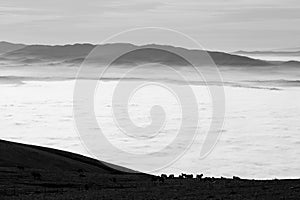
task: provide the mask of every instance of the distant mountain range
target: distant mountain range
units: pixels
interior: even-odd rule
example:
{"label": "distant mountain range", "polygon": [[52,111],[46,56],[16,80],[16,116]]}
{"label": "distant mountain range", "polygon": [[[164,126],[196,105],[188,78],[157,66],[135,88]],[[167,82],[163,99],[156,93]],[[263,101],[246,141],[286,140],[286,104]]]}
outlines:
{"label": "distant mountain range", "polygon": [[291,52],[300,51],[300,47],[292,47],[290,48],[286,48],[274,49],[271,51],[287,51]]}
{"label": "distant mountain range", "polygon": [[300,56],[300,50],[298,51],[285,51],[281,50],[283,51],[239,51],[233,52],[234,54],[243,55],[279,55],[286,56],[284,55],[295,56]]}
{"label": "distant mountain range", "polygon": [[[30,45],[16,44],[5,42],[0,42],[0,60],[4,60],[13,61],[26,64],[32,64],[44,62],[55,63],[79,65],[85,58],[96,46],[92,44],[53,45],[55,46],[47,45]],[[177,53],[185,58],[190,58],[196,60],[199,66],[207,64],[208,63],[202,63],[201,56],[206,55],[206,51],[200,50],[192,50],[179,47],[150,44],[152,45],[137,46],[126,43],[114,43],[112,44],[108,44],[98,45],[98,49],[101,53],[101,57],[100,62],[113,55],[119,55],[123,50],[130,51],[138,48],[142,48],[142,50],[135,53],[130,54],[125,57],[118,60],[115,64],[128,64],[151,63],[157,63],[173,65],[184,65],[187,64],[171,53],[162,53],[156,50],[158,48],[165,51]],[[262,60],[250,58],[242,55],[236,55],[223,52],[207,51],[207,52],[218,66],[267,66],[274,65],[274,63]],[[239,51],[234,54],[242,54],[246,52]],[[293,66],[299,64],[298,62],[292,62]],[[285,64],[284,62],[275,64]]]}

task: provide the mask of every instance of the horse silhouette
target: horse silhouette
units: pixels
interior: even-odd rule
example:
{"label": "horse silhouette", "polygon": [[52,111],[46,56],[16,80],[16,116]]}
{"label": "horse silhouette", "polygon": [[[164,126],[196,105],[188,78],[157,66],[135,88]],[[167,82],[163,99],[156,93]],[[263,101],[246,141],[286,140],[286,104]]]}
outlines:
{"label": "horse silhouette", "polygon": [[188,174],[190,175],[185,175],[186,178],[193,179],[193,174]]}
{"label": "horse silhouette", "polygon": [[170,174],[168,178],[171,179],[173,179],[175,177],[174,174]]}
{"label": "horse silhouette", "polygon": [[198,179],[202,179],[203,178],[203,174],[199,174],[201,175],[197,174],[196,177]]}

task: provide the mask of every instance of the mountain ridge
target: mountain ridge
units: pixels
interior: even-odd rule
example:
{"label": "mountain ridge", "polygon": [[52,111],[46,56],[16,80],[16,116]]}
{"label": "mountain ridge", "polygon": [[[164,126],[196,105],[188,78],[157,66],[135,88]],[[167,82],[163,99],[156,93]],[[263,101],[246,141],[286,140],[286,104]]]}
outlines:
{"label": "mountain ridge", "polygon": [[[138,46],[128,43],[111,43],[99,45],[85,43],[81,44],[77,43],[76,44],[56,45],[25,45],[24,47],[2,54],[2,59],[9,59],[17,61],[26,60],[32,62],[41,60],[50,61],[58,61],[72,63],[72,60],[76,61],[75,64],[77,64],[81,61],[96,47],[101,51],[104,60],[108,56],[117,55],[125,50],[129,51],[133,49],[140,48],[156,49],[157,48],[163,50],[177,53],[184,56],[197,59],[201,55],[208,54],[217,65],[222,66],[268,66],[272,64],[263,60],[250,58],[246,56],[229,54],[229,53],[214,51],[209,51],[194,49],[189,49],[167,45],[150,44]],[[176,64],[180,65],[183,63],[176,63],[169,57],[164,57],[159,54],[157,55],[159,58],[149,55],[152,51],[144,52],[148,54],[139,55],[144,59],[138,62],[159,62],[163,64]],[[136,63],[136,57],[131,57],[132,60],[128,60],[124,63],[120,62],[119,64],[132,64]]]}

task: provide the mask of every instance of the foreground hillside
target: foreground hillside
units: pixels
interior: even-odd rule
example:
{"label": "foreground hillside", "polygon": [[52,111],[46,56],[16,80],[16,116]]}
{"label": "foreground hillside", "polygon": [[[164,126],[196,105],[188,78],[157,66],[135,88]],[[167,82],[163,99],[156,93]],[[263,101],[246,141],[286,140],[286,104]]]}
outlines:
{"label": "foreground hillside", "polygon": [[18,144],[0,140],[0,200],[17,199],[33,200],[38,199],[57,199],[61,200],[68,199],[173,199],[297,199],[300,195],[300,180],[273,180],[257,181],[259,180],[225,179],[206,178],[200,179],[184,179],[174,178],[157,180],[148,175],[139,173],[126,173],[112,168],[98,161],[78,155],[70,153],[47,148]]}
{"label": "foreground hillside", "polygon": [[50,170],[71,171],[75,171],[79,169],[83,169],[88,172],[94,172],[106,174],[122,174],[126,172],[133,173],[135,172],[129,169],[107,163],[101,162],[97,160],[85,157],[80,155],[54,149],[36,146],[20,144],[6,141],[0,139],[0,167],[14,167],[18,166],[23,168],[27,168],[43,170]]}

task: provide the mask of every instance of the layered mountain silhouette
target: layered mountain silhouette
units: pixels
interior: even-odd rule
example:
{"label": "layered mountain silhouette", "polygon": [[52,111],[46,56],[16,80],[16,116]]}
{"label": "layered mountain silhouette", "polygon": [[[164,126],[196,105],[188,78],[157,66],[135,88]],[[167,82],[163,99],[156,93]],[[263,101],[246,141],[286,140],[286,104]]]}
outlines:
{"label": "layered mountain silhouette", "polygon": [[[89,55],[94,48],[97,47],[97,58],[96,62],[106,62],[108,58],[114,57],[118,58],[124,51],[129,52],[126,56],[122,56],[113,64],[122,65],[128,65],[146,63],[157,63],[169,65],[175,65],[182,66],[188,63],[183,59],[179,59],[177,55],[194,60],[197,65],[202,66],[212,64],[206,60],[209,55],[216,65],[221,66],[269,66],[274,65],[274,63],[262,60],[250,58],[246,56],[236,54],[258,53],[260,52],[247,52],[241,51],[231,54],[222,52],[198,50],[194,50],[171,46],[151,44],[150,45],[138,46],[127,43],[116,43],[99,45],[87,44],[57,45],[52,46],[50,45],[29,45],[15,44],[4,42],[0,42],[0,52],[1,50],[0,60],[7,60],[27,64],[31,64],[44,62],[77,65],[83,62],[85,58]],[[141,49],[139,51],[131,52],[137,49]],[[284,65],[284,61],[278,64]],[[292,66],[299,64],[294,62]],[[271,52],[263,52],[267,54]],[[291,52],[283,52],[287,54]],[[288,63],[285,65],[289,65],[292,63]]]}

